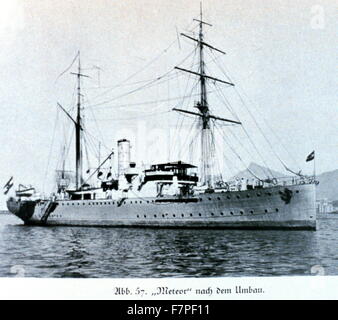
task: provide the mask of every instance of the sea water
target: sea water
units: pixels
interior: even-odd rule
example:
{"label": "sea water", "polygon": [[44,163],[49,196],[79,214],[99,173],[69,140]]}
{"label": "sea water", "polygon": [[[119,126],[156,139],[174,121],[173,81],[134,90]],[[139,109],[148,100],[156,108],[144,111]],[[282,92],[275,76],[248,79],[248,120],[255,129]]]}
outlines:
{"label": "sea water", "polygon": [[10,214],[0,214],[0,277],[54,277],[120,278],[147,277],[155,278],[166,277],[218,277],[308,275],[319,273],[325,275],[338,275],[338,214],[326,215],[318,218],[318,231],[276,230],[237,230],[118,228],[76,227],[50,227],[24,226],[20,220]]}

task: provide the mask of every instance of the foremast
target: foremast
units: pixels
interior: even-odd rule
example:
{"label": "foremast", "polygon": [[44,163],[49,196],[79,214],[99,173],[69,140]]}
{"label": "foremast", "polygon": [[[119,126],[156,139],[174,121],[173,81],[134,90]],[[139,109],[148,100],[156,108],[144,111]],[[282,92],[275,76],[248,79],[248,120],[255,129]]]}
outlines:
{"label": "foremast", "polygon": [[199,49],[199,72],[196,72],[178,67],[174,67],[176,69],[193,74],[198,76],[200,81],[200,101],[195,106],[199,111],[199,113],[189,111],[175,108],[173,110],[198,116],[200,117],[201,131],[201,162],[200,175],[202,184],[212,189],[215,184],[213,171],[214,153],[214,138],[212,129],[210,125],[211,119],[215,120],[219,120],[236,124],[241,124],[241,122],[222,118],[211,115],[208,103],[207,96],[206,83],[207,79],[226,84],[230,86],[234,86],[234,84],[220,79],[215,78],[205,74],[204,46],[221,53],[224,54],[226,53],[204,42],[203,25],[213,26],[205,21],[203,21],[202,8],[201,6],[200,13],[200,19],[193,19],[199,23],[199,35],[198,40],[183,33],[181,35],[198,43],[197,44]]}
{"label": "foremast", "polygon": [[77,110],[76,119],[74,120],[72,116],[58,103],[58,106],[65,112],[67,116],[71,119],[75,126],[75,184],[76,190],[82,189],[81,188],[83,180],[83,168],[82,145],[82,134],[83,128],[81,112],[82,107],[81,104],[81,100],[82,96],[81,91],[81,77],[90,77],[81,73],[81,68],[80,51],[77,55],[78,59],[78,73],[70,72],[77,77]]}

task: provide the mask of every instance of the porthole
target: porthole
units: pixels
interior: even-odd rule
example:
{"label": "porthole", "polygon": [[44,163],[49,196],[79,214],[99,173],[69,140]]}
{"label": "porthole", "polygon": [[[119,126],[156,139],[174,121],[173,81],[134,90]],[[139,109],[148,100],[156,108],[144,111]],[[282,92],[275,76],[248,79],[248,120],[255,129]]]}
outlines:
{"label": "porthole", "polygon": [[173,214],[173,217],[175,217],[175,214]]}
{"label": "porthole", "polygon": [[214,216],[214,213],[211,213],[211,216]]}
{"label": "porthole", "polygon": [[222,217],[224,214],[223,212],[220,213]]}
{"label": "porthole", "polygon": [[192,217],[193,215],[191,212],[190,216]]}
{"label": "porthole", "polygon": [[221,200],[220,197],[217,197],[218,200]]}
{"label": "porthole", "polygon": [[299,190],[296,190],[296,193],[299,193]]}
{"label": "porthole", "polygon": [[149,203],[149,201],[146,202]]}
{"label": "porthole", "polygon": [[238,195],[235,197],[238,199],[240,199],[240,196]]}
{"label": "porthole", "polygon": [[209,197],[208,199],[211,201],[213,199]]}
{"label": "porthole", "polygon": [[230,197],[228,194],[227,199],[231,199],[231,195]]}
{"label": "porthole", "polygon": [[276,208],[276,212],[279,212],[279,210],[280,209]]}
{"label": "porthole", "polygon": [[230,214],[233,215],[234,214],[231,210]]}
{"label": "porthole", "polygon": [[137,215],[137,218],[139,218],[139,215]]}
{"label": "porthole", "polygon": [[157,218],[157,215],[155,213],[154,218]]}
{"label": "porthole", "polygon": [[250,196],[251,195],[247,194],[247,198],[250,198]]}
{"label": "porthole", "polygon": [[162,214],[163,219],[165,216],[165,214]]}
{"label": "porthole", "polygon": [[266,193],[270,196],[273,194],[270,192]]}
{"label": "porthole", "polygon": [[268,213],[268,211],[269,210],[265,209],[265,213]]}
{"label": "porthole", "polygon": [[180,215],[183,217],[184,217],[184,214]]}
{"label": "porthole", "polygon": [[200,201],[202,201],[202,198],[199,198]]}
{"label": "porthole", "polygon": [[146,215],[144,215],[144,218],[146,218]]}
{"label": "porthole", "polygon": [[262,195],[259,193],[257,193],[257,197],[260,197]]}
{"label": "porthole", "polygon": [[202,216],[201,212],[200,214],[199,212],[199,216]]}
{"label": "porthole", "polygon": [[240,213],[242,216],[244,212],[242,211],[240,211]]}
{"label": "porthole", "polygon": [[252,210],[250,210],[250,213],[253,214],[255,212]]}

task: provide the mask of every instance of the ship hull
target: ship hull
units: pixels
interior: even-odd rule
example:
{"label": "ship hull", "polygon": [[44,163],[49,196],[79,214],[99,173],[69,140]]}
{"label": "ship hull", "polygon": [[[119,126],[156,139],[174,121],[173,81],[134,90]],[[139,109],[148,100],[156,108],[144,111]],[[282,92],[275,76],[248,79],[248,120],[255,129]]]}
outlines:
{"label": "ship hull", "polygon": [[8,200],[7,204],[9,211],[16,215],[28,225],[63,226],[127,227],[202,228],[247,229],[293,229],[316,230],[315,188],[315,184],[302,184],[304,185],[281,186],[259,189],[232,192],[201,194],[193,198],[186,199],[168,198],[130,198],[120,201],[103,199],[97,200],[57,200],[53,202],[53,207],[46,218],[46,201],[19,201],[14,198]]}

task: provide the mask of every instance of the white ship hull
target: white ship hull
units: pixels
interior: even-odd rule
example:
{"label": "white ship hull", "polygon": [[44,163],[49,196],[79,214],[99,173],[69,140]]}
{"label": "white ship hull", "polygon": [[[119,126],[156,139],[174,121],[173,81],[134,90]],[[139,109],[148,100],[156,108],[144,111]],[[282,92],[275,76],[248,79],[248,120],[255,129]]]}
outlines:
{"label": "white ship hull", "polygon": [[[122,201],[106,200],[57,200],[53,202],[47,201],[20,201],[14,198],[9,199],[7,203],[8,209],[28,225],[65,226],[133,227],[199,228],[225,228],[248,229],[316,229],[315,188],[315,184],[301,184],[303,185],[281,186],[250,190],[218,193],[204,193],[192,198],[179,199],[174,197],[166,198],[129,198]],[[51,209],[46,216],[46,208],[47,204],[51,204]]]}

